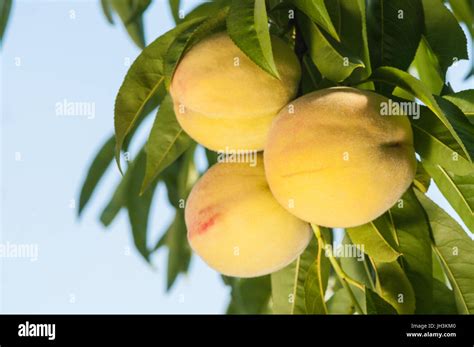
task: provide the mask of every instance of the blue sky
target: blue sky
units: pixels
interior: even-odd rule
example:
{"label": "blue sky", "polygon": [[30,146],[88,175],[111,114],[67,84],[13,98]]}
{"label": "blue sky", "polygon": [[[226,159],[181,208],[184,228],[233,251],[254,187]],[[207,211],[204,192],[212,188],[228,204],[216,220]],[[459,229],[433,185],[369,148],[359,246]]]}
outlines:
{"label": "blue sky", "polygon": [[[38,245],[38,259],[0,258],[0,312],[11,313],[222,313],[227,305],[228,289],[222,285],[219,275],[197,258],[193,258],[189,275],[181,276],[171,293],[165,293],[166,250],[159,251],[154,259],[155,269],[148,266],[134,250],[126,216],[123,212],[109,229],[103,229],[98,220],[98,214],[111,194],[120,176],[115,166],[110,168],[99,191],[79,222],[73,206],[89,163],[99,146],[111,135],[113,127],[113,105],[116,93],[127,70],[126,60],[135,58],[139,52],[119,25],[111,27],[104,18],[98,1],[23,1],[15,3],[1,54],[1,204],[1,243],[32,244]],[[174,26],[166,1],[154,1],[145,17],[148,42]],[[166,202],[165,191],[161,186],[153,205],[151,226],[153,240],[159,236],[173,216]],[[57,116],[54,105],[65,100],[77,102],[91,102],[95,104],[95,117]],[[448,72],[454,88],[458,90],[474,86],[473,80],[461,82],[470,63],[460,62]],[[147,122],[142,129],[131,151],[141,145],[151,124]],[[435,189],[429,193],[448,210],[452,212]],[[185,12],[199,2],[185,0],[183,8]]]}

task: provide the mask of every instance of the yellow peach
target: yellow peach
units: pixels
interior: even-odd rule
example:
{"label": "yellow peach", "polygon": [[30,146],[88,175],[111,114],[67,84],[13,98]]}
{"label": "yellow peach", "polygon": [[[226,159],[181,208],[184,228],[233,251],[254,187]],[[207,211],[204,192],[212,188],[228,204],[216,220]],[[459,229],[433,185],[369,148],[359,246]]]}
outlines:
{"label": "yellow peach", "polygon": [[217,163],[206,172],[194,186],[186,203],[185,216],[189,242],[193,250],[212,268],[225,275],[239,277],[253,277],[265,275],[278,270],[290,263],[306,248],[311,237],[310,226],[283,209],[273,197],[266,182],[262,156],[258,155],[256,165],[252,166],[248,163]]}
{"label": "yellow peach", "polygon": [[170,92],[174,102],[174,108],[179,122],[185,131],[198,142],[210,149],[217,151],[230,147],[237,149],[262,150],[273,118],[296,94],[301,74],[299,62],[291,47],[277,37],[272,37],[272,44],[275,63],[280,76],[280,80],[268,74],[247,57],[233,42],[226,33],[217,33],[206,38],[198,43],[187,52],[178,65],[171,83]]}
{"label": "yellow peach", "polygon": [[314,92],[297,99],[282,110],[272,125],[265,148],[265,170],[270,189],[280,204],[297,217],[309,222],[328,227],[352,227],[366,223],[378,217],[395,204],[410,185],[415,175],[416,163],[411,126],[407,116],[381,116],[381,108],[388,103],[388,99],[375,93],[346,87],[337,87]]}

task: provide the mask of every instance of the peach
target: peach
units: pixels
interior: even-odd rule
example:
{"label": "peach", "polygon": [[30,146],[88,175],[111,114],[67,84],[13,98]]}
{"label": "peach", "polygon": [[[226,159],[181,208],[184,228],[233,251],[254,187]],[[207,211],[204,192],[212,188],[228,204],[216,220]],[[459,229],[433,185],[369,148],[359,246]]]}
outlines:
{"label": "peach", "polygon": [[266,182],[262,156],[258,155],[256,165],[252,166],[247,163],[217,163],[206,172],[194,186],[186,203],[185,216],[189,242],[193,250],[212,268],[225,275],[239,277],[255,277],[271,273],[284,267],[298,257],[308,244],[312,235],[309,225],[284,210],[273,197]]}
{"label": "peach", "polygon": [[271,37],[275,63],[281,79],[271,76],[252,61],[237,47],[226,33],[221,32],[210,36],[199,42],[186,53],[178,65],[171,83],[170,91],[178,121],[187,134],[198,142],[211,150],[218,151],[227,149],[262,150],[273,118],[296,94],[301,74],[301,69],[297,58],[290,46],[277,37]]}
{"label": "peach", "polygon": [[366,223],[378,217],[395,204],[412,182],[416,171],[416,163],[411,126],[407,116],[381,116],[381,108],[389,100],[375,93],[346,87],[337,87],[314,92],[299,98],[283,109],[274,121],[268,136],[264,154],[266,176],[272,193],[282,206],[297,217],[309,222],[328,227],[352,227]]}

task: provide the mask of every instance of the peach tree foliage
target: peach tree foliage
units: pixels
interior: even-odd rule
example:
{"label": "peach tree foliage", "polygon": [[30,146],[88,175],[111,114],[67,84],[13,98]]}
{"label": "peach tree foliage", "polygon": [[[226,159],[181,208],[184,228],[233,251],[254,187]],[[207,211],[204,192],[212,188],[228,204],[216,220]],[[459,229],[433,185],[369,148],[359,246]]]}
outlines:
{"label": "peach tree foliage", "polygon": [[[252,279],[222,277],[225,284],[232,287],[228,313],[264,313],[329,314],[333,313],[398,314],[393,300],[409,300],[410,313],[474,313],[474,243],[460,225],[425,195],[433,180],[469,230],[474,231],[474,177],[472,159],[474,152],[474,89],[455,91],[446,79],[447,69],[459,60],[468,59],[467,42],[461,23],[466,27],[471,39],[474,35],[474,4],[469,0],[450,0],[448,4],[440,0],[353,0],[349,1],[313,0],[219,0],[202,4],[183,16],[179,11],[179,1],[171,0],[169,6],[177,25],[147,45],[143,33],[143,15],[152,1],[132,0],[101,0],[103,10],[108,22],[113,23],[119,18],[131,38],[142,51],[130,68],[118,93],[115,104],[115,134],[106,141],[92,161],[81,191],[79,213],[83,211],[105,172],[115,159],[123,175],[108,203],[101,212],[100,221],[107,228],[122,209],[127,211],[136,248],[148,262],[152,253],[163,247],[168,248],[167,288],[171,288],[178,275],[187,271],[192,256],[186,238],[183,204],[193,184],[202,173],[195,168],[194,155],[198,145],[185,134],[176,120],[168,90],[173,73],[183,54],[197,42],[215,32],[226,30],[238,47],[266,72],[278,78],[271,50],[270,34],[277,35],[291,44],[300,60],[303,71],[298,96],[332,86],[351,86],[372,90],[398,101],[415,100],[420,103],[420,117],[411,119],[419,162],[416,177],[411,187],[396,205],[379,218],[365,225],[345,230],[342,245],[364,244],[365,259],[338,258],[324,250],[332,243],[334,231],[313,225],[314,237],[307,249],[298,259],[284,269],[270,275]],[[158,241],[150,240],[147,236],[150,206],[158,185],[165,185],[170,203],[175,209],[175,218]],[[147,140],[134,138],[135,129],[148,117],[155,117]],[[137,153],[128,154],[131,139],[144,144]],[[216,162],[216,154],[206,150],[209,166]],[[124,153],[131,157],[124,161]],[[474,74],[474,68],[465,78]]]}

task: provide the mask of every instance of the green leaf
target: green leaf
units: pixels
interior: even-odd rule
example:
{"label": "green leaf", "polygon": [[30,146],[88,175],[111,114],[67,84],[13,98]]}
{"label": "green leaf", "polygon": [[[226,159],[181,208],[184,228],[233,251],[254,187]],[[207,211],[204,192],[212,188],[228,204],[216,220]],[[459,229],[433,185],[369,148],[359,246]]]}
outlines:
{"label": "green leaf", "polygon": [[446,285],[439,281],[440,280],[433,279],[433,302],[437,303],[433,307],[432,314],[457,314],[457,311],[455,299],[453,291],[449,289]]}
{"label": "green leaf", "polygon": [[186,25],[185,30],[180,31],[168,49],[164,58],[163,70],[165,79],[165,85],[169,88],[175,70],[180,60],[184,55],[186,51],[190,49],[195,44],[211,34],[215,33],[224,29],[225,25],[225,20],[229,9],[226,7],[209,17],[205,18],[199,18],[192,20],[183,22],[179,27]]}
{"label": "green leaf", "polygon": [[114,24],[113,15],[112,16],[112,11],[109,0],[101,0],[100,2],[103,13],[107,20],[110,24]]}
{"label": "green leaf", "polygon": [[399,314],[412,314],[415,310],[415,295],[409,280],[403,270],[397,262],[374,262],[374,267],[376,274],[376,290],[379,295],[392,306],[394,307]]}
{"label": "green leaf", "polygon": [[470,89],[443,96],[446,99],[457,106],[468,118],[473,125],[474,123],[474,89]]}
{"label": "green leaf", "polygon": [[326,255],[322,245],[318,242],[317,256],[313,263],[307,271],[304,286],[304,290],[305,312],[308,314],[327,314],[328,311],[325,300],[325,294],[329,277],[330,267],[330,263]]}
{"label": "green leaf", "polygon": [[473,37],[474,37],[474,5],[472,0],[449,0],[449,4],[455,15],[458,20],[464,22]]}
{"label": "green leaf", "polygon": [[91,197],[94,190],[106,171],[113,159],[114,155],[115,138],[112,136],[107,140],[96,155],[92,162],[90,166],[81,190],[80,195],[79,201],[78,216],[80,216],[84,208],[89,201]]}
{"label": "green leaf", "polygon": [[394,237],[390,220],[388,214],[384,214],[375,220],[371,222],[355,228],[348,228],[346,231],[354,244],[364,247],[363,251],[375,260],[381,262],[391,262],[396,260],[400,255],[397,243]]}
{"label": "green leaf", "polygon": [[[363,253],[361,248],[359,248],[360,253],[359,255],[352,253],[354,255],[351,257],[340,257],[340,263],[341,267],[346,274],[351,278],[360,283],[370,288],[373,284],[371,274],[369,276],[370,270],[367,264],[366,255]],[[348,235],[346,230],[346,234],[343,239],[340,246],[345,248],[352,247],[354,253],[355,247],[359,247],[362,245],[354,245]]]}
{"label": "green leaf", "polygon": [[424,35],[429,46],[436,57],[441,71],[441,77],[444,79],[448,67],[458,60],[468,58],[466,37],[456,19],[441,0],[422,0],[424,16]]}
{"label": "green leaf", "polygon": [[178,178],[184,155],[183,155],[175,161],[160,173],[159,177],[164,183],[166,187],[167,191],[168,199],[171,205],[178,209],[180,201],[180,196],[178,190]]}
{"label": "green leaf", "polygon": [[[341,245],[347,252],[351,252],[352,256],[339,257],[340,266],[347,276],[369,288],[374,288],[374,282],[370,265],[369,264],[367,255],[362,251],[366,248],[359,244],[353,244],[348,235],[346,229],[346,234],[343,239]],[[354,295],[363,310],[366,306],[365,299],[365,291],[360,288],[350,284],[349,285]]]}
{"label": "green leaf", "polygon": [[231,4],[227,20],[227,32],[236,45],[254,62],[265,71],[274,77],[279,79],[279,74],[273,56],[271,41],[268,25],[268,21],[265,4],[265,0],[234,0]]}
{"label": "green leaf", "polygon": [[147,10],[151,3],[151,0],[132,0],[132,7],[133,11],[131,13],[129,17],[125,22],[126,26],[127,25],[136,21],[140,19],[146,10]]}
{"label": "green leaf", "polygon": [[411,187],[403,196],[395,206],[389,210],[397,236],[399,250],[402,254],[400,259],[403,269],[413,288],[416,300],[416,313],[421,314],[426,314],[430,313],[433,303],[432,292],[433,288],[432,279],[432,254],[429,227],[422,207],[418,201]]}
{"label": "green leaf", "polygon": [[140,188],[143,178],[145,170],[145,156],[142,150],[137,157],[134,163],[132,177],[127,186],[126,206],[128,211],[128,214],[135,246],[137,249],[147,262],[149,262],[150,251],[147,245],[147,233],[151,204],[156,184],[144,194],[140,196]]}
{"label": "green leaf", "polygon": [[120,169],[120,152],[126,137],[134,127],[149,102],[157,95],[164,96],[166,92],[164,85],[163,62],[164,56],[176,35],[197,22],[201,22],[202,18],[185,22],[160,37],[143,50],[134,62],[127,73],[115,101],[115,115],[114,120],[116,141],[115,158]]}
{"label": "green leaf", "polygon": [[366,69],[358,69],[357,72],[361,72],[358,77],[358,79],[352,82],[356,82],[363,78],[367,78],[371,74],[366,22],[366,9],[365,0],[357,0],[353,1],[327,1],[328,11],[339,35],[341,44],[344,47],[354,56],[360,58]]}
{"label": "green leaf", "polygon": [[191,250],[187,241],[187,232],[184,217],[184,210],[177,208],[174,221],[166,235],[166,244],[168,248],[167,283],[167,290],[170,290],[176,280],[178,275],[182,272],[186,272],[190,263],[191,255]]}
{"label": "green leaf", "polygon": [[425,167],[444,196],[455,210],[469,229],[470,230],[474,230],[474,171],[469,174],[464,176],[456,175],[446,170],[439,165],[433,165],[425,161]]}
{"label": "green leaf", "polygon": [[440,106],[443,111],[446,115],[461,139],[466,148],[469,153],[472,159],[474,156],[474,126],[457,106],[446,99],[439,96],[435,96],[437,102]]}
{"label": "green leaf", "polygon": [[[307,274],[317,257],[319,247],[316,238],[313,237],[309,245],[306,249],[296,260],[286,267],[278,271],[271,274],[273,307],[273,312],[279,314],[306,314],[305,289],[305,282],[307,278]],[[328,233],[328,229],[321,229],[323,232]],[[330,234],[327,238],[330,239]],[[307,282],[308,287],[310,282]]]}
{"label": "green leaf", "polygon": [[173,103],[171,98],[168,94],[163,101],[159,109],[152,128],[145,148],[147,160],[146,161],[146,170],[141,191],[144,192],[158,175],[164,169],[176,160],[193,142],[189,136],[183,131],[176,118],[173,108]]}
{"label": "green leaf", "polygon": [[[407,91],[415,96],[434,112],[434,113],[441,121],[461,147],[463,151],[458,155],[463,155],[469,161],[471,161],[471,155],[465,146],[461,138],[463,127],[467,127],[467,120],[464,122],[455,115],[449,115],[449,119],[439,104],[440,98],[433,96],[427,88],[417,79],[405,72],[392,67],[385,66],[379,68],[372,74],[371,79],[374,80],[397,86]],[[453,124],[459,125],[457,130],[454,129]]]}
{"label": "green leaf", "polygon": [[207,149],[205,149],[206,158],[208,163],[208,168],[209,168],[218,162],[218,153]]}
{"label": "green leaf", "polygon": [[472,165],[463,154],[463,150],[456,139],[453,136],[449,130],[435,114],[425,106],[420,106],[420,115],[419,119],[411,119],[411,122],[414,135],[414,143],[416,152],[424,159],[432,163],[440,164],[444,167],[459,174],[465,174],[472,171]]}
{"label": "green leaf", "polygon": [[367,15],[368,39],[370,51],[372,70],[382,66],[391,66],[401,70],[405,70],[409,67],[415,56],[419,43],[423,29],[423,9],[420,0],[369,0],[367,6]]}
{"label": "green leaf", "polygon": [[320,82],[321,84],[322,78],[321,74],[318,70],[312,61],[310,56],[306,52],[302,59],[301,90],[303,95],[311,92],[318,89]]}
{"label": "green leaf", "polygon": [[137,46],[142,49],[145,47],[145,39],[144,32],[143,21],[141,17],[136,18],[134,22],[129,22],[129,20],[132,16],[134,12],[134,0],[109,0],[111,6],[119,16],[127,31],[130,37]]}
{"label": "green leaf", "polygon": [[347,314],[347,315],[355,313],[355,309],[350,296],[344,288],[339,288],[334,294],[327,302],[328,313],[333,314]]}
{"label": "green leaf", "polygon": [[416,174],[414,179],[413,184],[418,190],[424,193],[428,191],[431,181],[431,177],[427,172],[421,162],[417,162],[417,167]]}
{"label": "green leaf", "polygon": [[[175,281],[179,273],[187,271],[191,257],[191,250],[187,240],[187,233],[184,216],[184,206],[178,206],[174,222],[167,234],[166,241],[169,250],[168,259],[167,286],[167,291],[171,288]],[[185,201],[192,187],[198,178],[198,174],[194,162],[194,157],[195,145],[185,152],[181,161],[177,181],[177,189],[179,198]]]}
{"label": "green leaf", "polygon": [[3,42],[3,38],[6,28],[10,14],[10,13],[12,6],[12,0],[0,0],[0,47]]}
{"label": "green leaf", "polygon": [[377,293],[366,287],[365,295],[366,293],[366,308],[367,314],[387,314],[392,315],[397,314],[397,312],[392,305],[391,305],[377,294]]}
{"label": "green leaf", "polygon": [[292,3],[315,23],[319,25],[322,28],[335,39],[339,41],[339,36],[337,31],[332,22],[325,4],[324,0],[293,0]]}
{"label": "green leaf", "polygon": [[425,86],[429,88],[429,89],[432,94],[439,95],[443,87],[444,83],[444,74],[441,72],[438,60],[431,49],[424,36],[423,36],[421,40],[412,65],[418,72],[418,76]]}
{"label": "green leaf", "polygon": [[181,20],[179,12],[180,10],[180,0],[169,0],[169,6],[174,20],[176,24],[180,22]]}
{"label": "green leaf", "polygon": [[307,46],[309,47],[309,53],[314,63],[322,75],[335,82],[341,82],[351,75],[355,69],[364,67],[363,62],[358,58],[351,55],[340,43],[325,36],[318,26],[311,22],[307,16],[297,16],[300,28]]}
{"label": "green leaf", "polygon": [[432,252],[433,273],[433,279],[441,282],[445,284],[446,284],[450,283],[445,273],[442,263],[440,259],[435,252]]}
{"label": "green leaf", "polygon": [[132,162],[123,176],[120,180],[110,200],[101,213],[100,218],[101,223],[106,227],[107,227],[111,224],[122,208],[126,205],[128,186],[130,181],[132,180],[134,163]]}
{"label": "green leaf", "polygon": [[424,195],[420,193],[416,193],[428,216],[431,228],[432,235],[434,242],[433,249],[440,259],[443,265],[454,292],[458,313],[466,314],[470,314],[474,313],[474,270],[474,241],[470,239],[462,227],[458,224],[445,212],[432,201]]}
{"label": "green leaf", "polygon": [[268,312],[268,306],[271,294],[271,283],[270,276],[264,276],[253,278],[234,278],[230,281],[231,291],[231,300],[227,312],[229,314],[260,314]]}

